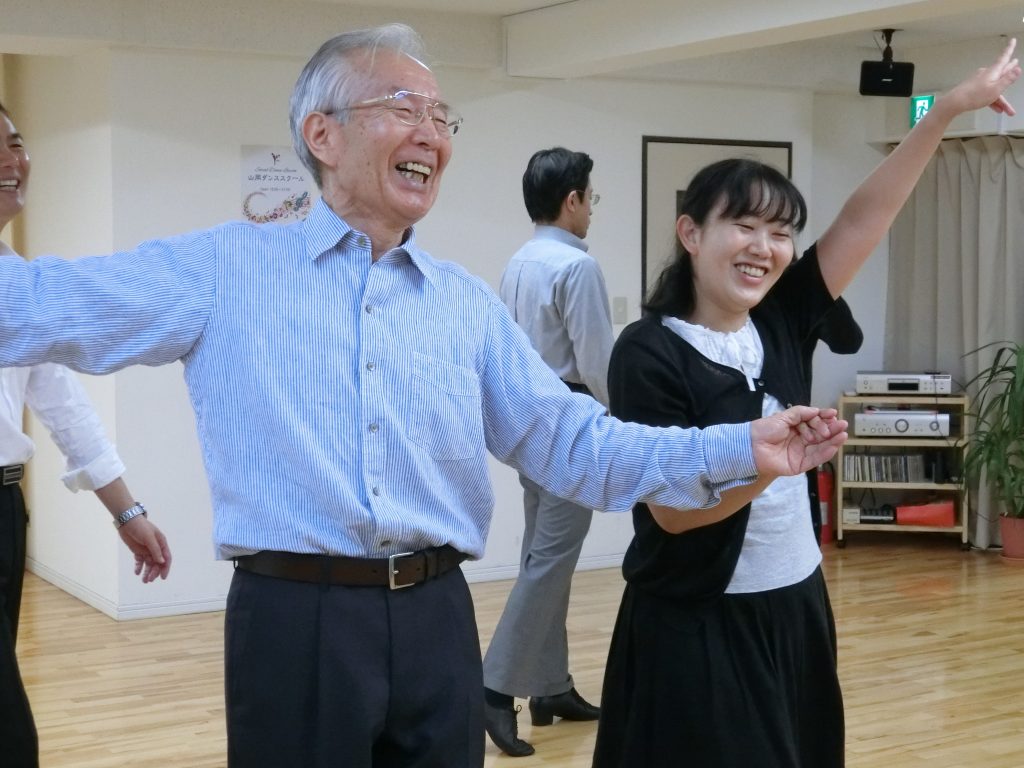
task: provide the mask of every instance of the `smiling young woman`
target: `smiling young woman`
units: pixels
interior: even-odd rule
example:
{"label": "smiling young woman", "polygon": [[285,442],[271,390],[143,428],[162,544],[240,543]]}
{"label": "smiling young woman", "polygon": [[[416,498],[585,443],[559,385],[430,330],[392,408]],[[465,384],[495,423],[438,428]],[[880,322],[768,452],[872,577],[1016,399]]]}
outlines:
{"label": "smiling young woman", "polygon": [[[681,510],[641,503],[634,508],[635,535],[622,564],[626,582],[606,670],[593,768],[668,768],[681,764],[703,768],[840,768],[844,763],[844,711],[838,676],[835,626],[812,525],[806,478],[761,476],[751,485],[724,491],[718,506],[708,510]],[[810,397],[804,351],[843,291],[891,225],[954,116],[983,106],[1013,112],[1000,94],[1021,74],[1011,42],[993,66],[980,70],[942,97],[895,151],[856,189],[828,229],[794,264],[794,238],[807,221],[806,203],[795,186],[778,170],[750,160],[728,159],[703,168],[687,185],[677,226],[678,250],[646,301],[644,318],[623,330],[616,343],[609,368],[610,411],[619,418],[659,426],[702,427],[775,415],[793,403],[807,403]]]}

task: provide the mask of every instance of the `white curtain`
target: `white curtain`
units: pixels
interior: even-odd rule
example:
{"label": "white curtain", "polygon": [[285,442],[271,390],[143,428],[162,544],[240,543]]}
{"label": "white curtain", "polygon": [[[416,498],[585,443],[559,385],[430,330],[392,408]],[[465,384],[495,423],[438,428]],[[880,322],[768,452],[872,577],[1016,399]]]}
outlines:
{"label": "white curtain", "polygon": [[[989,136],[943,141],[891,231],[888,298],[884,361],[887,370],[940,370],[951,374],[961,386],[992,360],[991,353],[964,355],[990,342],[1024,339],[1024,138]],[[984,548],[998,541],[997,513],[985,487],[971,494],[971,542]]]}

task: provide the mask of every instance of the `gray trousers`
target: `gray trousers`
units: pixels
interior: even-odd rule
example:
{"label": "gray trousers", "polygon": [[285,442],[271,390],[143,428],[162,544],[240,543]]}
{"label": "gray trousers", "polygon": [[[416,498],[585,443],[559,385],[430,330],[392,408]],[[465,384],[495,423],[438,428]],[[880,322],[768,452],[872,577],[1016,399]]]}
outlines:
{"label": "gray trousers", "polygon": [[566,623],[572,578],[593,514],[591,510],[552,495],[525,476],[519,475],[524,491],[525,528],[522,547],[520,572],[491,641],[483,662],[484,683],[486,687],[502,693],[519,697],[559,695],[571,689],[574,684],[569,673]]}

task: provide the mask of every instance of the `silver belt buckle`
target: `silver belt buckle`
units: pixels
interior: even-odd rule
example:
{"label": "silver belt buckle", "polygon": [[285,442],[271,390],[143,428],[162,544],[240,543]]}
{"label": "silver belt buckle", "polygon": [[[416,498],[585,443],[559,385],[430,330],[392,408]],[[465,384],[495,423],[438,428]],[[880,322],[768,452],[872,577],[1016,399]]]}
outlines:
{"label": "silver belt buckle", "polygon": [[396,566],[396,560],[416,554],[413,552],[396,553],[388,558],[388,585],[391,590],[396,590],[414,586],[416,582],[411,582],[407,584],[397,584],[395,578],[398,572]]}
{"label": "silver belt buckle", "polygon": [[11,465],[3,467],[2,472],[2,478],[0,478],[0,484],[5,486],[14,484],[18,482],[23,478],[24,472],[24,465]]}

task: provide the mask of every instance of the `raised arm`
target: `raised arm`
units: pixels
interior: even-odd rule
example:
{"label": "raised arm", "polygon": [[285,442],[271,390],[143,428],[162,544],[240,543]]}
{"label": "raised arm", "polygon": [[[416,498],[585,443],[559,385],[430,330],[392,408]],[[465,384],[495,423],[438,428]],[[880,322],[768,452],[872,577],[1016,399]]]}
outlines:
{"label": "raised arm", "polygon": [[1012,58],[1017,41],[1012,38],[993,65],[980,69],[936,100],[932,108],[895,149],[861,184],[848,199],[835,220],[818,241],[818,253],[822,274],[832,295],[839,296],[886,233],[909,196],[952,120],[961,114],[988,106],[997,112],[1013,115],[1015,111],[1002,94],[1021,74],[1018,58]]}

